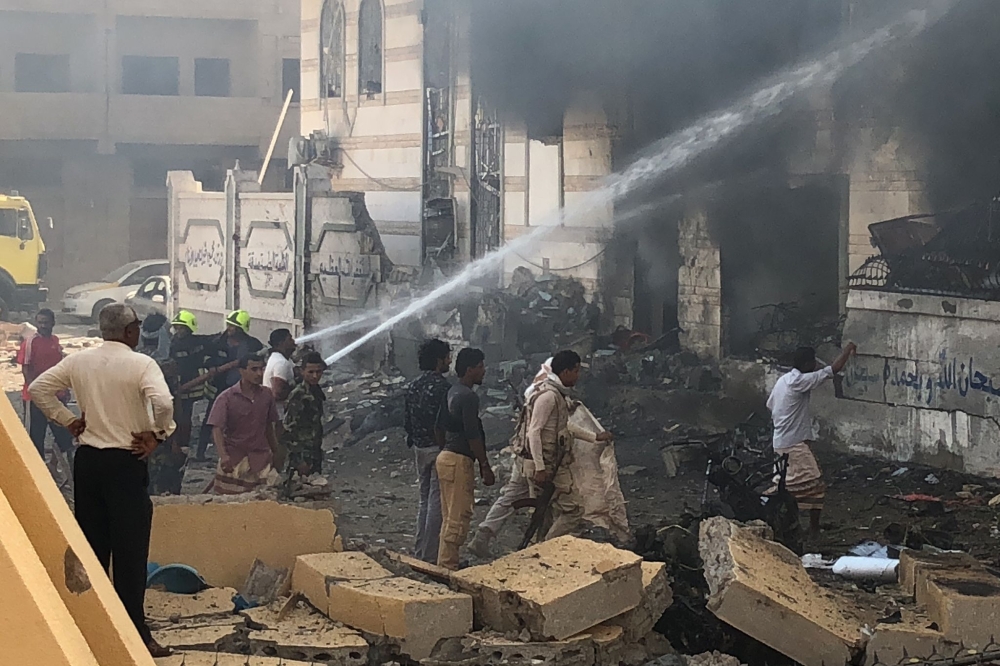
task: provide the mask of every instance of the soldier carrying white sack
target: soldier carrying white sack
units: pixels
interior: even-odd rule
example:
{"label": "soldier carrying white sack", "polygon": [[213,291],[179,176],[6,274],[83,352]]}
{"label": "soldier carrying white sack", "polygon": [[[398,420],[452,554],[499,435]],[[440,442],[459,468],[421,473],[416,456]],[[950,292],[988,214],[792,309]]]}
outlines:
{"label": "soldier carrying white sack", "polygon": [[546,484],[552,483],[555,488],[551,503],[551,525],[544,533],[543,540],[577,532],[583,527],[584,507],[582,498],[570,470],[573,459],[573,445],[575,438],[590,443],[609,442],[614,438],[607,430],[598,433],[576,426],[570,419],[573,410],[580,404],[571,398],[571,390],[580,379],[582,358],[575,352],[566,350],[558,353],[546,362],[525,393],[526,402],[511,444],[515,458],[511,477],[479,528],[470,548],[471,553],[483,558],[490,557],[489,544],[515,510],[515,504],[525,499],[538,497]]}

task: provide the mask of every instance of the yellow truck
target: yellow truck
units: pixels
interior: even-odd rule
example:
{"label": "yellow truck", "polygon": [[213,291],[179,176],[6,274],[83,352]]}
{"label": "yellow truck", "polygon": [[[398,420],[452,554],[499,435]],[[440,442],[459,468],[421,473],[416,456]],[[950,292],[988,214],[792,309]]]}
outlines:
{"label": "yellow truck", "polygon": [[0,319],[17,310],[32,309],[47,299],[47,289],[41,285],[47,268],[44,245],[37,222],[27,199],[14,193],[8,195],[0,193]]}

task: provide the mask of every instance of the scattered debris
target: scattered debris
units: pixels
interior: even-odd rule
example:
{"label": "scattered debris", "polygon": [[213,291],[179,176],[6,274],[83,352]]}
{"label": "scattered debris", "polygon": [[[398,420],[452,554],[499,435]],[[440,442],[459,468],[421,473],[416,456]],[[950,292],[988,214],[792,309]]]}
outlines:
{"label": "scattered debris", "polygon": [[275,603],[268,607],[261,607],[247,610],[242,613],[250,630],[247,639],[252,654],[338,666],[364,666],[367,662],[369,647],[367,642],[360,633],[339,625],[301,601],[296,601],[287,610],[282,602]]}
{"label": "scattered debris", "polygon": [[269,566],[259,559],[255,559],[245,583],[240,593],[241,600],[250,607],[265,605],[272,603],[288,587],[291,572],[289,568],[278,568]]}
{"label": "scattered debris", "polygon": [[720,619],[805,666],[816,666],[851,663],[862,650],[865,642],[862,632],[865,621],[854,612],[849,603],[815,583],[805,571],[798,556],[777,543],[767,541],[721,516],[702,521],[700,532],[700,548],[705,576],[711,591],[708,607]]}

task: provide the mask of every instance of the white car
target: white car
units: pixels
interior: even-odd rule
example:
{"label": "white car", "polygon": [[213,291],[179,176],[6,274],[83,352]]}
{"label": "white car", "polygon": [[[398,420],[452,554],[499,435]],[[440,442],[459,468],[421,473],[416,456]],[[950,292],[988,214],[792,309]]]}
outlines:
{"label": "white car", "polygon": [[127,297],[124,302],[135,310],[140,319],[144,319],[155,312],[171,318],[171,282],[169,277],[161,276],[156,276],[147,279],[138,289]]}
{"label": "white car", "polygon": [[143,260],[129,263],[111,272],[99,281],[82,284],[71,288],[65,292],[62,303],[61,313],[90,319],[96,323],[101,309],[111,303],[122,302],[150,277],[169,275],[169,262],[165,260]]}

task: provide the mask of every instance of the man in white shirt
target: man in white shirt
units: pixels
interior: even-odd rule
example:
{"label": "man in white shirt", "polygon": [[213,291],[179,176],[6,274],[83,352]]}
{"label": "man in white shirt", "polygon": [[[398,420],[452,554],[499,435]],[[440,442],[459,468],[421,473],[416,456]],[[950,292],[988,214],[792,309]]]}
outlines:
{"label": "man in white shirt", "polygon": [[[99,322],[104,341],[102,346],[72,354],[31,382],[29,390],[37,407],[51,420],[67,428],[79,441],[74,473],[75,515],[86,537],[106,572],[113,561],[114,586],[123,604],[153,656],[169,656],[170,651],[155,643],[144,618],[144,598],[153,507],[148,494],[149,476],[146,459],[174,430],[173,400],[160,368],[152,358],[135,352],[139,340],[141,323],[132,308],[114,303],[101,310]],[[82,416],[76,417],[56,396],[69,388],[76,394]]]}
{"label": "man in white shirt", "polygon": [[271,390],[274,395],[278,408],[279,418],[283,418],[285,402],[294,384],[294,376],[295,366],[291,359],[296,349],[295,341],[289,329],[280,328],[271,332],[269,342],[271,349],[264,372],[263,385]]}
{"label": "man in white shirt", "polygon": [[[825,497],[826,485],[822,479],[822,473],[809,444],[815,440],[815,432],[809,407],[811,391],[843,370],[848,360],[856,351],[856,346],[850,342],[832,365],[824,367],[818,365],[814,348],[803,347],[796,350],[791,371],[779,378],[767,401],[767,407],[771,411],[774,429],[773,436],[773,448],[777,455],[789,454],[786,478],[786,488],[797,501],[799,508],[810,512],[810,530],[816,534],[820,528],[820,517]],[[769,494],[777,492],[777,476]]]}

